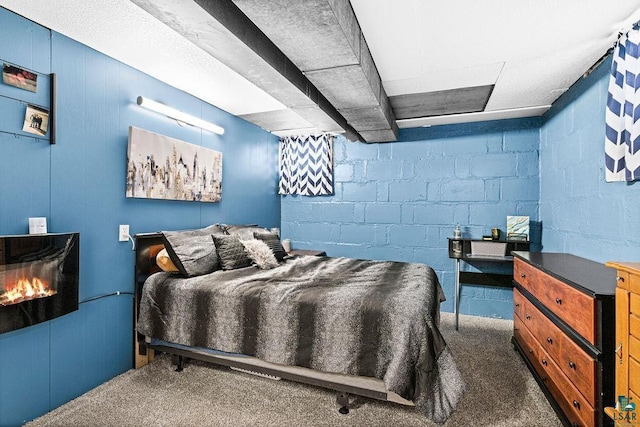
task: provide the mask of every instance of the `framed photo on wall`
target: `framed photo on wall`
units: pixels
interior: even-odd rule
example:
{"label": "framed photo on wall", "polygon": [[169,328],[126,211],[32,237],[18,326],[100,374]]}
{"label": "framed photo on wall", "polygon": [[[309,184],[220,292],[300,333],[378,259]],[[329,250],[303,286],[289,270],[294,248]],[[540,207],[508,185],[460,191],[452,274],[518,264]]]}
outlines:
{"label": "framed photo on wall", "polygon": [[21,68],[5,63],[3,65],[2,79],[5,84],[29,91],[33,92],[37,92],[37,74]]}
{"label": "framed photo on wall", "polygon": [[46,135],[49,123],[49,112],[48,110],[34,105],[28,104],[26,109],[24,121],[22,130],[40,136]]}

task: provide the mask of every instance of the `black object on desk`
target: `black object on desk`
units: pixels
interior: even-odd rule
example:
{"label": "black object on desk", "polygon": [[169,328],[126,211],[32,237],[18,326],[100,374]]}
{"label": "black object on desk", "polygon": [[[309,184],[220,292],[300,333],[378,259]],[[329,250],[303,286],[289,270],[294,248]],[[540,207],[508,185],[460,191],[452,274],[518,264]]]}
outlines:
{"label": "black object on desk", "polygon": [[[455,329],[458,331],[459,306],[461,283],[498,287],[513,288],[513,273],[507,274],[476,272],[460,272],[460,266],[461,261],[471,264],[477,262],[508,263],[512,265],[513,261],[512,251],[529,251],[530,242],[522,240],[500,240],[488,241],[481,239],[462,239],[448,238],[448,246],[449,258],[455,259],[455,280],[454,301]],[[490,250],[494,248],[498,251]]]}

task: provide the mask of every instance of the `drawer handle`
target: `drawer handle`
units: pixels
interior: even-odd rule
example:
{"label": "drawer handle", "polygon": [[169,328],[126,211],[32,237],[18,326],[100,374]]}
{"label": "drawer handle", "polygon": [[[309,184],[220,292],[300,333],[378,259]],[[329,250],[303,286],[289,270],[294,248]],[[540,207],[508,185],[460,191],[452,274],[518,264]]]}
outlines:
{"label": "drawer handle", "polygon": [[556,298],[555,301],[556,303],[560,305],[562,304],[562,300],[560,298]]}
{"label": "drawer handle", "polygon": [[568,364],[571,369],[575,370],[576,368],[576,364],[574,362],[570,361],[569,364]]}
{"label": "drawer handle", "polygon": [[578,409],[580,409],[580,405],[578,401],[577,400],[573,400],[573,402],[572,402],[574,407]]}
{"label": "drawer handle", "polygon": [[553,342],[552,338],[548,337],[547,336],[546,340],[549,344],[553,344]]}
{"label": "drawer handle", "polygon": [[521,305],[519,303],[515,303],[515,307],[519,307]]}
{"label": "drawer handle", "polygon": [[526,320],[530,320],[531,318],[531,316],[530,315],[526,315]]}
{"label": "drawer handle", "polygon": [[621,365],[623,362],[623,358],[622,349],[623,345],[621,341],[615,351],[616,356],[620,359],[619,361]]}
{"label": "drawer handle", "polygon": [[545,366],[549,365],[548,364],[547,360],[543,358],[542,360],[542,364]]}
{"label": "drawer handle", "polygon": [[533,350],[531,349],[528,350],[529,354],[533,354]]}
{"label": "drawer handle", "polygon": [[617,281],[624,282],[624,277],[618,276],[616,278]]}
{"label": "drawer handle", "polygon": [[521,274],[521,278],[526,278],[526,274],[522,273],[524,274]]}

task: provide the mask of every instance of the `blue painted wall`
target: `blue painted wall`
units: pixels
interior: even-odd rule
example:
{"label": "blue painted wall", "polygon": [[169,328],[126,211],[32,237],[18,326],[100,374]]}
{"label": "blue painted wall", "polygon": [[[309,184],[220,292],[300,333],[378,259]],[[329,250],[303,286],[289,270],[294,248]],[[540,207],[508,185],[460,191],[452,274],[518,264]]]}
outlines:
{"label": "blue painted wall", "polygon": [[[448,258],[447,237],[451,237],[456,223],[460,223],[466,236],[479,238],[493,227],[506,228],[506,215],[529,215],[532,221],[538,221],[539,180],[538,176],[539,118],[478,123],[401,130],[399,142],[388,144],[370,144],[352,143],[339,136],[334,143],[335,181],[335,195],[328,197],[283,196],[282,201],[282,236],[291,239],[294,248],[324,249],[329,255],[426,263],[435,269],[443,285],[448,301],[441,307],[447,311],[453,311],[454,263]],[[512,319],[512,290],[464,285],[461,300],[461,312]]]}
{"label": "blue painted wall", "polygon": [[[216,222],[255,222],[268,227],[281,225],[283,237],[292,239],[294,247],[325,249],[330,255],[422,262],[432,265],[443,283],[448,300],[442,309],[452,311],[453,263],[447,256],[447,239],[458,222],[468,236],[479,237],[493,226],[504,228],[506,214],[528,215],[542,224],[542,250],[568,252],[601,262],[612,259],[637,261],[640,229],[633,224],[640,209],[639,184],[605,183],[603,154],[604,110],[609,62],[572,87],[543,118],[401,130],[398,144],[356,144],[339,137],[335,141],[336,195],[327,198],[277,197],[276,192],[277,145],[273,135],[79,44],[0,8],[0,28],[11,37],[0,38],[0,59],[41,73],[38,93],[33,94],[0,84],[0,196],[0,234],[25,234],[29,216],[47,216],[51,232],[79,231],[81,235],[81,301],[119,291],[133,291],[133,254],[128,244],[117,242],[117,224],[130,224],[132,233],[203,226]],[[132,339],[132,296],[125,294],[82,303],[79,311],[50,322],[0,336],[0,425],[15,425],[35,417],[75,397],[131,367]],[[127,132],[129,124],[224,152],[223,200],[219,205],[130,199],[124,198]],[[48,78],[50,71],[58,74],[58,144],[54,146],[20,131],[26,101],[48,107]],[[462,313],[512,318],[511,291],[465,285],[461,302]],[[135,97],[146,95],[222,125],[228,131],[221,137],[186,127],[135,106]],[[18,361],[30,367],[21,371],[8,361]]]}
{"label": "blue painted wall", "polygon": [[541,131],[540,160],[540,216],[543,222],[542,244],[545,252],[569,252],[599,262],[612,260],[637,262],[640,258],[640,228],[638,224],[640,209],[640,183],[605,183],[604,143],[605,133],[605,109],[611,62],[610,58],[586,79],[581,79],[556,103],[546,116]]}
{"label": "blue painted wall", "polygon": [[[267,227],[280,226],[280,201],[277,195],[277,138],[259,128],[58,34],[0,8],[0,60],[40,72],[38,92],[33,94],[0,83],[0,234],[26,234],[29,217],[46,215],[50,232],[78,231],[81,235],[81,254],[80,300],[80,310],[47,323],[0,335],[0,426],[18,425],[58,406],[132,367],[133,313],[133,254],[130,243],[117,242],[118,224],[129,224],[133,233],[202,227],[214,223],[258,223]],[[125,198],[126,156],[129,125],[135,126],[223,152],[223,194],[221,203],[210,204]],[[48,74],[52,72],[58,75],[57,145],[21,132],[26,102],[48,106]],[[189,127],[179,127],[176,122],[138,107],[135,103],[137,95],[144,95],[226,127],[225,135],[219,136]],[[87,301],[117,291],[126,293]]]}

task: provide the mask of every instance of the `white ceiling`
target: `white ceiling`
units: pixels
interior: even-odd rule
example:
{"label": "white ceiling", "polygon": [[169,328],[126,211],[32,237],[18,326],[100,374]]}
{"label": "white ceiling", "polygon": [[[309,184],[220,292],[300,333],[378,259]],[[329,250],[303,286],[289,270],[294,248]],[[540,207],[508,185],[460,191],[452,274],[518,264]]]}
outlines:
{"label": "white ceiling", "polygon": [[[640,0],[450,0],[431,1],[417,0],[351,0],[352,6],[374,60],[387,95],[394,96],[487,85],[495,85],[484,111],[450,116],[398,120],[399,128],[540,115],[612,46],[619,32],[630,30],[632,24],[640,20]],[[0,5],[55,31],[65,35],[235,115],[244,116],[268,112],[288,111],[288,107],[128,0],[57,0],[44,2],[40,0],[0,0]],[[175,0],[184,8],[199,8],[192,0]],[[281,129],[268,129],[276,133],[297,131],[280,124]],[[314,129],[304,128],[305,134]]]}
{"label": "white ceiling", "polygon": [[[610,48],[621,31],[628,31],[633,23],[640,20],[640,0],[497,0],[485,1],[461,0],[447,1],[397,0],[392,2],[381,0],[351,0],[352,4],[389,96],[484,85],[496,84],[484,112],[461,115],[461,120],[489,117],[510,117],[540,115]],[[400,122],[399,127],[457,122],[456,118],[413,119]]]}

